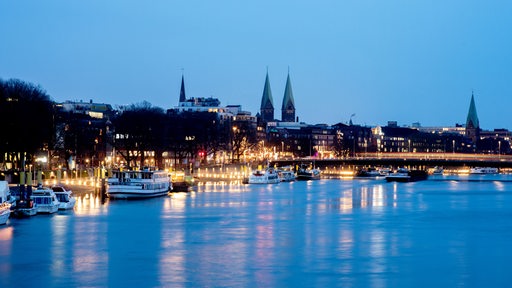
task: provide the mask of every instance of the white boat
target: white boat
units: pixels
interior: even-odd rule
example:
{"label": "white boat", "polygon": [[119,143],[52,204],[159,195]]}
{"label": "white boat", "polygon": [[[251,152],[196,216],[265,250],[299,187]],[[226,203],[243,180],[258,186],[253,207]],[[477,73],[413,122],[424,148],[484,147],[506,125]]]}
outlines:
{"label": "white boat", "polygon": [[470,174],[495,174],[499,173],[498,168],[492,167],[476,167],[470,169]]}
{"label": "white boat", "polygon": [[299,168],[297,172],[297,180],[316,180],[320,179],[321,171],[318,169],[311,166],[307,166],[303,164]]}
{"label": "white boat", "polygon": [[280,181],[277,171],[272,168],[268,168],[264,170],[256,170],[252,172],[249,176],[248,183],[251,184],[272,184],[279,183]]}
{"label": "white boat", "polygon": [[76,198],[72,195],[72,191],[68,189],[67,190],[64,186],[58,185],[56,185],[51,187],[51,188],[54,192],[56,194],[57,198],[60,203],[59,208],[59,210],[63,210],[72,209],[74,208],[76,202]]}
{"label": "white boat", "polygon": [[9,187],[7,181],[0,181],[0,225],[2,225],[6,224],[11,212],[10,207],[11,209],[11,203],[9,202],[10,192]]}
{"label": "white boat", "polygon": [[60,203],[58,200],[56,195],[51,188],[39,186],[32,192],[31,199],[33,200],[34,206],[36,209],[37,213],[54,213],[58,211]]}
{"label": "white boat", "polygon": [[399,168],[396,172],[388,175],[385,178],[387,182],[412,182],[416,181],[425,180],[428,178],[428,174],[426,171],[422,170],[411,170],[404,168]]}
{"label": "white boat", "polygon": [[119,170],[113,171],[112,177],[108,178],[107,181],[106,193],[109,198],[119,199],[140,198],[146,198],[167,195],[168,192],[172,190],[171,179],[167,171],[157,170],[143,169],[145,170]]}
{"label": "white boat", "polygon": [[284,166],[286,167],[281,167],[277,170],[279,178],[281,182],[288,182],[295,181],[296,179],[296,175],[294,171],[292,166]]}

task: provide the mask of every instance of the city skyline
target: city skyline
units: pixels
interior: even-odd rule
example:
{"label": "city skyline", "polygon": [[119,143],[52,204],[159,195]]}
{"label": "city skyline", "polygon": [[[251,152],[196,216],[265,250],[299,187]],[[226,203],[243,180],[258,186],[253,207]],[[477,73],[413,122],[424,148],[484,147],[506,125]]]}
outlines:
{"label": "city skyline", "polygon": [[384,125],[389,121],[397,121],[400,126],[419,122],[423,126],[451,126],[464,123],[473,91],[482,129],[511,128],[507,109],[512,103],[512,88],[508,83],[512,59],[508,52],[512,47],[504,28],[512,23],[507,14],[512,4],[495,2],[487,3],[446,2],[417,3],[358,1],[321,1],[313,5],[304,1],[276,3],[269,1],[254,3],[185,1],[177,3],[154,1],[149,5],[141,1],[95,1],[68,3],[57,1],[9,1],[0,4],[0,24],[5,45],[0,46],[0,79],[16,78],[42,86],[55,101],[79,100],[119,104],[130,104],[146,101],[165,109],[177,106],[182,74],[184,74],[188,97],[216,97],[225,105],[239,104],[254,115],[259,112],[267,66],[278,120],[289,68],[298,120],[308,123],[347,123],[353,114],[352,122],[363,125]]}

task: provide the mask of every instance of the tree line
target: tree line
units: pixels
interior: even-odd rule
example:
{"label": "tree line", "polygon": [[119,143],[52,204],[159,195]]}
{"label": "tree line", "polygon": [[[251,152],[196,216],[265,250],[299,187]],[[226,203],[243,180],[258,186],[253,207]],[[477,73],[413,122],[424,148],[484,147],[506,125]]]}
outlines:
{"label": "tree line", "polygon": [[133,104],[123,109],[113,111],[106,117],[99,119],[86,114],[67,111],[51,99],[44,89],[39,86],[16,79],[0,80],[0,115],[3,115],[3,134],[0,141],[0,161],[4,169],[23,170],[30,169],[31,164],[38,164],[34,161],[43,156],[49,161],[48,166],[53,167],[61,166],[72,170],[70,159],[74,159],[75,164],[97,166],[107,164],[107,151],[114,151],[128,167],[146,164],[150,158],[156,167],[164,167],[164,154],[175,163],[183,163],[183,159],[193,159],[204,160],[209,155],[219,155],[219,151],[231,151],[230,159],[240,159],[241,154],[256,143],[256,128],[246,122],[220,118],[216,113],[200,112],[168,112],[147,102]]}

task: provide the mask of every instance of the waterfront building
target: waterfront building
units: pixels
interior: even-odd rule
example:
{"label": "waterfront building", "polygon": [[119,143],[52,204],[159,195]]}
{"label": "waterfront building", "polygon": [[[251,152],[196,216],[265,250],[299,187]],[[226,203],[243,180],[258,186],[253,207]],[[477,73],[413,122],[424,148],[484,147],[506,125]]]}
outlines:
{"label": "waterfront building", "polygon": [[294,122],[296,121],[295,116],[295,106],[292,88],[289,73],[288,74],[285,89],[282,105],[282,115],[281,120],[284,122]]}

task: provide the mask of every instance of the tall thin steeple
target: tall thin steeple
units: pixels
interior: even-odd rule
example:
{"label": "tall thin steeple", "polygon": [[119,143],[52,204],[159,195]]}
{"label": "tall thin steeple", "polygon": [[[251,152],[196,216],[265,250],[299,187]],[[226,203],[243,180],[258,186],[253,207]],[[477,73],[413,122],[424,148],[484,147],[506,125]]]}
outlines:
{"label": "tall thin steeple", "polygon": [[265,81],[263,93],[261,103],[260,111],[262,119],[262,120],[267,122],[269,121],[273,121],[274,119],[274,108],[272,94],[270,86],[269,78],[268,73],[268,68],[267,70],[266,79]]}
{"label": "tall thin steeple", "polygon": [[285,89],[282,105],[282,116],[281,118],[283,122],[295,122],[295,107],[294,100],[291,83],[290,79],[289,70],[288,73]]}
{"label": "tall thin steeple", "polygon": [[473,92],[472,93],[469,110],[468,112],[466,124],[466,137],[470,138],[473,142],[475,145],[479,137],[479,133],[480,129],[478,116],[477,115],[476,106],[475,104]]}
{"label": "tall thin steeple", "polygon": [[186,100],[185,88],[184,81],[184,76],[182,73],[182,79],[181,84],[180,95],[179,102],[185,102]]}

